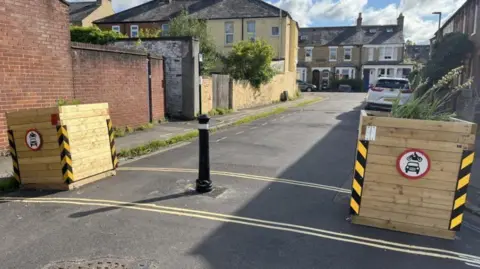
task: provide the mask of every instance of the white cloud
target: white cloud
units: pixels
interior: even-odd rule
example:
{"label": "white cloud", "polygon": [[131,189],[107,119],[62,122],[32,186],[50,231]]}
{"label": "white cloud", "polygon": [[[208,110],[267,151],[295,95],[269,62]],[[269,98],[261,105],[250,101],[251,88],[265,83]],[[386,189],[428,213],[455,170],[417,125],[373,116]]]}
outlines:
{"label": "white cloud", "polygon": [[402,11],[405,17],[404,28],[404,37],[418,43],[426,43],[433,35],[437,29],[438,23],[436,16],[430,14],[435,11],[439,11],[443,13],[442,23],[457,10],[466,0],[400,0],[400,4],[390,4],[382,8],[377,8],[367,7],[368,0],[281,0],[273,4],[290,12],[293,18],[298,21],[301,26],[322,26],[313,24],[317,20],[328,20],[344,24],[346,22],[352,24],[355,22],[359,12],[363,12],[363,24],[396,24],[396,19]]}

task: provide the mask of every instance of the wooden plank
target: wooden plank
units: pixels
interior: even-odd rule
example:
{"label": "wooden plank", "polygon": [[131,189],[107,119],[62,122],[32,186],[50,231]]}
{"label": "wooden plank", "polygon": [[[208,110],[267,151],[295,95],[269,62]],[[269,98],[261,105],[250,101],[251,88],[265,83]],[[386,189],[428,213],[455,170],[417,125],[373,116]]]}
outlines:
{"label": "wooden plank", "polygon": [[68,186],[69,190],[77,189],[78,188],[84,185],[89,184],[94,182],[111,176],[115,176],[116,175],[116,171],[112,170],[110,171],[108,171],[97,174],[81,180],[70,184]]}
{"label": "wooden plank", "polygon": [[49,108],[44,108],[32,109],[10,112],[6,113],[8,125],[19,125],[23,124],[39,122],[50,121],[51,117],[51,114],[58,114],[58,107],[51,107]]}
{"label": "wooden plank", "polygon": [[[67,125],[67,128],[70,135],[70,133],[81,132],[89,132],[92,130],[100,129],[98,128],[100,127],[99,125],[94,123],[94,124],[76,125],[68,127]],[[101,128],[107,129],[106,125]]]}
{"label": "wooden plank", "polygon": [[399,222],[379,219],[369,218],[358,216],[352,216],[352,223],[362,225],[384,229],[386,229],[408,233],[435,237],[453,240],[455,237],[455,232],[444,229],[433,228]]}
{"label": "wooden plank", "polygon": [[21,187],[21,189],[28,190],[69,190],[69,186],[67,184],[63,183],[26,183],[28,184],[23,184]]}
{"label": "wooden plank", "polygon": [[434,209],[430,208],[426,208],[404,204],[398,204],[380,201],[371,200],[367,199],[362,199],[360,213],[364,208],[368,208],[376,210],[398,213],[423,217],[440,219],[441,220],[449,221],[451,216],[451,210]]}
{"label": "wooden plank", "polygon": [[103,116],[99,116],[97,117],[79,118],[63,120],[64,119],[61,120],[62,124],[63,125],[67,125],[67,129],[70,126],[82,125],[89,124],[97,124],[102,126],[107,129],[107,125],[106,120],[110,117]]}
{"label": "wooden plank", "polygon": [[[440,161],[445,162],[460,163],[461,153],[456,153],[440,151],[432,150],[426,150],[427,155],[428,154],[431,161]],[[389,146],[369,145],[368,154],[376,155],[389,156],[393,156],[397,157],[406,150],[405,148]]]}
{"label": "wooden plank", "polygon": [[84,164],[90,164],[93,162],[110,161],[111,164],[111,156],[110,152],[104,152],[104,153],[92,155],[81,159],[73,159],[72,162],[73,162],[72,165],[76,167],[77,167]]}
{"label": "wooden plank", "polygon": [[48,150],[44,149],[40,151],[32,151],[18,152],[18,155],[19,159],[31,158],[33,157],[37,158],[46,157],[50,157],[57,156],[59,160],[60,156],[60,149],[56,148],[58,149],[50,149]]}
{"label": "wooden plank", "polygon": [[92,110],[80,112],[76,112],[60,113],[60,118],[62,122],[66,120],[73,119],[85,118],[103,116],[109,116],[109,114],[108,109],[94,109],[96,110]]}
{"label": "wooden plank", "polygon": [[[376,130],[376,137],[392,137],[412,139],[420,140],[437,141],[442,141],[463,144],[475,144],[475,134],[462,134],[451,132],[444,132],[430,131],[410,129],[400,128],[387,127],[383,127],[379,126]],[[366,136],[362,135],[361,139],[364,139]],[[365,124],[363,127],[366,128]]]}
{"label": "wooden plank", "polygon": [[[460,164],[458,163],[449,162],[435,161],[431,161],[430,169],[436,171],[443,171],[447,172],[458,173]],[[397,157],[372,154],[368,154],[368,164],[378,164],[383,165],[394,166],[395,168],[397,161]]]}
{"label": "wooden plank", "polygon": [[76,154],[82,152],[88,151],[99,148],[103,148],[108,147],[109,149],[110,145],[109,140],[105,139],[102,141],[89,142],[83,143],[79,143],[71,144],[70,146],[71,150],[69,151],[73,154]]}
{"label": "wooden plank", "polygon": [[409,197],[402,195],[396,194],[386,193],[382,191],[375,191],[369,190],[362,193],[362,200],[369,200],[376,201],[393,203],[398,204],[402,204],[435,209],[447,210],[451,210],[453,202],[448,202],[444,200],[439,200],[431,199],[427,202],[422,199],[424,198],[418,197]]}
{"label": "wooden plank", "polygon": [[[42,137],[45,136],[55,136],[57,135],[57,131],[55,126],[50,126],[52,127],[47,129],[43,128],[44,129],[40,130]],[[15,138],[21,139],[24,140],[26,134],[26,130],[14,130],[13,133]]]}
{"label": "wooden plank", "polygon": [[418,180],[409,180],[399,175],[392,175],[378,174],[371,172],[367,170],[365,174],[365,182],[370,182],[387,183],[420,188],[424,188],[440,190],[449,191],[454,191],[456,187],[457,182],[456,180],[444,181],[437,180],[425,178]]}
{"label": "wooden plank", "polygon": [[45,157],[35,157],[23,158],[19,159],[19,163],[21,167],[24,164],[36,164],[47,163],[47,164],[51,163],[60,162],[60,151],[57,156]]}
{"label": "wooden plank", "polygon": [[[44,136],[42,132],[40,131],[41,136],[42,140],[42,143],[57,143],[58,145],[58,138],[56,135]],[[22,137],[16,137],[14,136],[16,145],[24,145],[26,146],[25,138],[25,134],[24,133]]]}
{"label": "wooden plank", "polygon": [[72,155],[72,160],[77,160],[82,159],[93,155],[108,154],[106,153],[111,154],[111,152],[110,145],[102,147],[88,151],[81,152],[73,154]]}
{"label": "wooden plank", "polygon": [[59,157],[58,162],[46,164],[25,164],[21,165],[20,170],[21,168],[21,175],[23,171],[42,171],[57,170],[61,170],[62,168],[62,166]]}
{"label": "wooden plank", "polygon": [[381,219],[389,221],[399,222],[407,224],[413,224],[421,226],[436,228],[448,230],[449,220],[444,220],[419,216],[412,215],[408,214],[391,212],[387,211],[380,210],[368,208],[360,208],[360,216],[368,218]]}
{"label": "wooden plank", "polygon": [[21,131],[25,132],[29,129],[35,128],[39,130],[41,132],[43,132],[43,130],[55,129],[55,126],[52,126],[51,121],[46,122],[45,120],[45,122],[41,122],[25,124],[15,125],[11,125],[10,124],[9,129],[17,131]]}
{"label": "wooden plank", "polygon": [[[58,149],[59,147],[59,146],[58,142],[51,142],[47,143],[43,143],[41,148],[40,151],[45,150],[49,150]],[[28,148],[25,144],[26,143],[16,143],[16,148],[17,152],[23,152],[32,151],[32,150]]]}
{"label": "wooden plank", "polygon": [[46,178],[51,177],[55,177],[58,175],[62,176],[63,174],[61,169],[53,170],[37,171],[33,171],[25,170],[25,171],[20,168],[21,169],[20,172],[22,180],[23,178],[24,177],[35,177],[40,178],[44,177]]}
{"label": "wooden plank", "polygon": [[30,184],[34,183],[38,184],[42,184],[56,183],[61,184],[64,182],[63,177],[61,171],[60,171],[57,176],[40,177],[30,176],[22,176],[21,179],[21,184]]}
{"label": "wooden plank", "polygon": [[108,131],[105,128],[104,133],[93,133],[95,134],[87,133],[76,133],[72,135],[69,134],[69,138],[71,142],[72,145],[76,145],[87,144],[91,142],[105,141],[105,140],[109,141]]}
{"label": "wooden plank", "polygon": [[379,127],[386,127],[403,128],[421,130],[431,131],[450,132],[466,134],[471,134],[474,123],[456,122],[452,121],[452,122],[439,121],[406,119],[387,117],[365,116],[363,119],[363,125],[373,125]]}
{"label": "wooden plank", "polygon": [[58,111],[62,113],[79,112],[94,110],[103,109],[108,109],[108,103],[94,103],[92,104],[88,104],[72,105],[60,106]]}
{"label": "wooden plank", "polygon": [[[399,173],[396,168],[396,166],[391,166],[381,165],[373,163],[368,163],[368,159],[367,161],[367,165],[366,170],[367,171],[374,173],[390,175],[398,175]],[[422,178],[424,178],[443,181],[456,181],[457,179],[457,173],[455,172],[439,171],[431,170]]]}
{"label": "wooden plank", "polygon": [[454,195],[454,191],[446,191],[420,188],[387,183],[369,182],[368,181],[364,183],[363,190],[364,188],[365,192],[371,191],[382,192],[386,194],[401,195],[408,197],[417,197],[422,198],[422,201],[429,202],[429,198],[436,201],[445,201],[441,204],[453,204]]}
{"label": "wooden plank", "polygon": [[108,136],[108,129],[104,127],[99,128],[91,129],[87,131],[80,130],[79,132],[78,130],[74,132],[68,130],[69,138],[70,136],[79,137],[88,137],[102,135],[107,134]]}
{"label": "wooden plank", "polygon": [[470,144],[461,144],[449,142],[437,141],[419,140],[407,138],[389,137],[383,137],[378,135],[374,141],[370,141],[370,145],[388,146],[392,146],[408,148],[416,148],[426,150],[433,150],[459,153],[463,151],[463,149],[468,149],[470,146]]}

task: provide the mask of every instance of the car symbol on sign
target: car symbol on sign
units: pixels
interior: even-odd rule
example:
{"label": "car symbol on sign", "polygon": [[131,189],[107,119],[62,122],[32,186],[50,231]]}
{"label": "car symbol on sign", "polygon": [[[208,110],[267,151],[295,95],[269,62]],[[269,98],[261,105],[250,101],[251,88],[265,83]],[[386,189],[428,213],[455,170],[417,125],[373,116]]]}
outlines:
{"label": "car symbol on sign", "polygon": [[419,175],[420,169],[419,163],[415,162],[408,162],[405,168],[405,171],[408,175],[408,172],[416,172],[417,175],[418,173]]}

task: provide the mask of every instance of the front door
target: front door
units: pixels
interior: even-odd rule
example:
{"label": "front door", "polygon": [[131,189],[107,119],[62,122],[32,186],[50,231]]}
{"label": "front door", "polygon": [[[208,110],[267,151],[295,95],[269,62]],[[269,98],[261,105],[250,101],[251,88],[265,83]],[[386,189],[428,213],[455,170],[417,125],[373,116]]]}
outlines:
{"label": "front door", "polygon": [[318,90],[319,88],[320,90],[320,71],[318,70],[314,70],[312,74],[312,84],[316,85]]}
{"label": "front door", "polygon": [[363,72],[363,81],[364,91],[367,91],[369,87],[370,83],[370,69],[364,69]]}

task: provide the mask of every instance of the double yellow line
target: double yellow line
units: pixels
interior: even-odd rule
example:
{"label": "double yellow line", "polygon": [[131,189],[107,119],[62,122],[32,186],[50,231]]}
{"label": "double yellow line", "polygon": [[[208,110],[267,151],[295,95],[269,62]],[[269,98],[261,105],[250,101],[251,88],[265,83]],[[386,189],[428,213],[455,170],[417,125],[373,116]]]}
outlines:
{"label": "double yellow line", "polygon": [[154,204],[146,204],[138,203],[97,199],[75,198],[34,198],[12,197],[2,197],[0,201],[4,201],[26,203],[74,205],[86,206],[113,207],[121,209],[126,209],[173,215],[231,223],[254,227],[306,235],[343,242],[402,253],[459,261],[480,266],[480,257],[472,255],[441,249],[431,248],[405,244],[348,234],[310,227],[286,223],[236,216],[190,209],[162,206]]}

